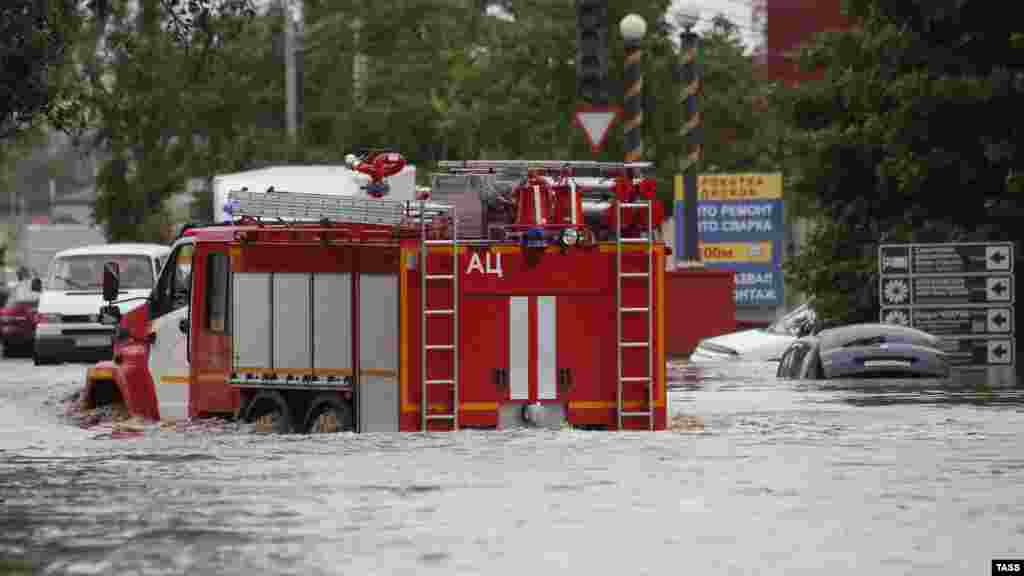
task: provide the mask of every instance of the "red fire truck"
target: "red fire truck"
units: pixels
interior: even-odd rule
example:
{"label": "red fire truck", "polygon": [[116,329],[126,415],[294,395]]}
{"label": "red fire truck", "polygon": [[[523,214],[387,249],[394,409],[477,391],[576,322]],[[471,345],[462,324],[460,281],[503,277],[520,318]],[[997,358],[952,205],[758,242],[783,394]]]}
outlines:
{"label": "red fire truck", "polygon": [[[123,402],[131,414],[152,420],[224,416],[267,423],[277,432],[350,430],[368,432],[503,428],[526,425],[613,429],[661,430],[666,427],[663,279],[667,249],[654,234],[662,217],[648,163],[549,161],[442,161],[427,194],[413,202],[388,200],[382,180],[402,159],[392,152],[392,163],[370,153],[354,161],[373,177],[374,195],[362,198],[279,191],[232,191],[228,198],[234,221],[184,230],[146,303],[121,316],[112,304],[101,311],[106,321],[120,325],[113,360],[90,367],[82,402],[85,409]],[[108,302],[117,296],[117,270],[108,265],[104,286]]]}

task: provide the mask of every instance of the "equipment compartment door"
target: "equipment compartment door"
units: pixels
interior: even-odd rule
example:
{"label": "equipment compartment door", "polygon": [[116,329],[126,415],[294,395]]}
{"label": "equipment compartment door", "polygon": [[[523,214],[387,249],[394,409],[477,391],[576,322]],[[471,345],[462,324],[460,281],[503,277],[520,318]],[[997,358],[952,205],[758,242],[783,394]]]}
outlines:
{"label": "equipment compartment door", "polygon": [[509,398],[510,388],[508,335],[509,307],[509,297],[467,296],[463,300],[460,315],[468,320],[461,324],[460,345],[461,361],[460,393],[463,411],[470,413],[478,411],[493,411],[497,409],[495,402]]}
{"label": "equipment compartment door", "polygon": [[398,347],[399,335],[398,302],[399,287],[397,274],[367,274],[359,274],[358,298],[359,304],[358,318],[359,334],[358,346],[359,354],[358,405],[357,420],[360,432],[390,432],[399,430],[399,408]]}
{"label": "equipment compartment door", "polygon": [[[600,389],[600,375],[614,374],[615,366],[614,317],[610,318],[599,297],[581,296],[559,297],[557,312],[557,357],[559,397],[563,399],[579,399],[614,398],[614,390],[604,391]],[[608,337],[600,337],[610,331],[612,335]]]}

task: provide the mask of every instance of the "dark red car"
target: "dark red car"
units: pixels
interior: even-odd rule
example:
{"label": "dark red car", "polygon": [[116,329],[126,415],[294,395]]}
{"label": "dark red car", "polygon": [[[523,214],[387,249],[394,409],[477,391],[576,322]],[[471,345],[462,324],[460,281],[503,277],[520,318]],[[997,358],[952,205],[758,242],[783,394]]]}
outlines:
{"label": "dark red car", "polygon": [[35,332],[37,320],[36,313],[40,294],[31,290],[30,281],[26,280],[18,283],[12,291],[4,308],[0,308],[0,342],[3,348],[3,356],[10,357],[17,355],[31,355],[33,349]]}

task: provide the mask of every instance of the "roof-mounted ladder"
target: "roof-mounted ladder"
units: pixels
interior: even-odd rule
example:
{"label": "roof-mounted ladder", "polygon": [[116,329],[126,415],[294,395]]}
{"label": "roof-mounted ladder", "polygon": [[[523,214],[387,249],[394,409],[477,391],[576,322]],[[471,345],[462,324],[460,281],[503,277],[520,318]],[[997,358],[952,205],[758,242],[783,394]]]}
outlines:
{"label": "roof-mounted ladder", "polygon": [[444,215],[448,208],[440,204],[324,194],[278,191],[257,192],[244,189],[228,192],[229,211],[233,218],[246,216],[260,218],[314,222],[323,220],[359,224],[396,226],[406,224],[416,224],[421,214],[425,216],[424,221]]}
{"label": "roof-mounted ladder", "polygon": [[[647,418],[650,431],[655,429],[655,395],[654,344],[653,339],[654,317],[653,311],[654,295],[653,275],[655,264],[652,206],[649,200],[629,203],[616,202],[616,230],[617,284],[616,288],[617,348],[617,407],[618,429],[623,429],[623,418]],[[646,214],[647,238],[622,238],[622,225],[624,210],[643,210]],[[646,348],[646,375],[625,377],[623,367],[623,351],[628,348]],[[646,268],[643,272],[624,272],[623,267],[623,254],[624,246],[629,244],[645,244]],[[644,314],[647,320],[647,333],[646,340],[623,340],[623,319],[626,314]],[[626,280],[636,280],[645,282],[646,303],[632,307],[624,307],[622,295],[624,284]],[[625,411],[624,388],[628,383],[642,383],[647,393],[646,406],[638,410]]]}
{"label": "roof-mounted ladder", "polygon": [[[459,425],[459,406],[460,400],[459,377],[459,267],[458,222],[455,206],[444,206],[451,228],[449,239],[428,239],[427,218],[420,219],[420,239],[421,287],[420,291],[421,313],[421,392],[420,406],[422,431],[428,431],[428,424],[434,420],[451,421],[451,430],[457,430]],[[435,316],[450,319],[452,342],[428,344],[428,320]],[[429,265],[432,246],[445,246],[451,249],[451,271],[446,273],[432,273]],[[428,304],[428,286],[442,281],[450,287],[450,299],[445,308],[431,308]],[[430,391],[439,387],[451,387],[451,408],[446,412],[431,412],[430,407]],[[430,352],[451,356],[452,373],[446,377],[431,379],[429,356],[436,356]],[[427,211],[425,204],[421,203],[420,213]]]}

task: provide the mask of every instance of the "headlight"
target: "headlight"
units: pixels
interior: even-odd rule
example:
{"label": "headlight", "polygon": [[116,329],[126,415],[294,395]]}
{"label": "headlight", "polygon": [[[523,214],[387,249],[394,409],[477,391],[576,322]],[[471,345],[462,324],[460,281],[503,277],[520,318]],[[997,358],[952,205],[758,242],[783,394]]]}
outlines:
{"label": "headlight", "polygon": [[566,228],[561,232],[560,239],[561,245],[568,247],[576,245],[580,239],[580,232],[575,228]]}
{"label": "headlight", "polygon": [[37,314],[36,318],[37,324],[56,324],[61,323],[62,319],[62,315],[55,313],[45,313],[43,314]]}

